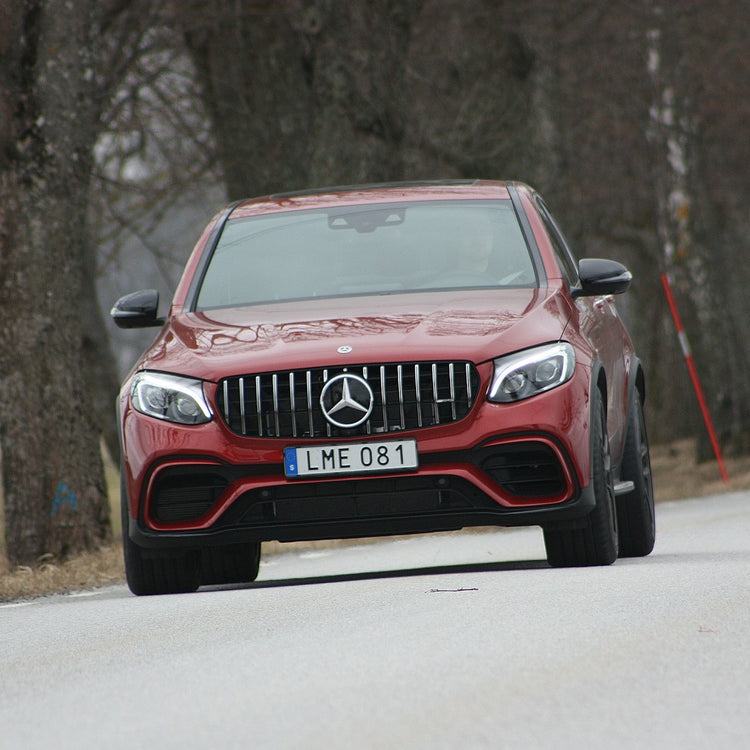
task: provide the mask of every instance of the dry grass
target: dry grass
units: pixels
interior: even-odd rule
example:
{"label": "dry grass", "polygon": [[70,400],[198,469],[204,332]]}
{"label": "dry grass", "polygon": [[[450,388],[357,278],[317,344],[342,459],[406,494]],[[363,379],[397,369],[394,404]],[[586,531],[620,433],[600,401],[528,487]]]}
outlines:
{"label": "dry grass", "polygon": [[[125,581],[120,543],[116,543],[95,552],[85,553],[63,563],[47,555],[31,567],[11,569],[0,550],[0,602],[72,591],[90,589]],[[731,481],[725,485],[715,461],[696,465],[694,441],[686,440],[666,446],[657,446],[652,449],[652,462],[656,499],[660,502],[688,497],[703,496],[729,491],[750,490],[750,457],[726,460],[726,467]],[[293,545],[264,544],[263,555],[270,555]],[[299,547],[328,546],[337,542],[319,542],[294,545]],[[112,467],[107,471],[112,485]],[[119,518],[119,513],[113,512],[113,518]],[[113,511],[117,502],[113,497]],[[119,537],[119,527],[114,532]]]}
{"label": "dry grass", "polygon": [[730,482],[724,483],[720,470],[716,461],[710,461],[697,464],[695,458],[696,452],[694,440],[687,439],[672,444],[652,447],[651,458],[656,500],[664,501],[717,494],[725,492],[750,490],[750,456],[723,459]]}
{"label": "dry grass", "polygon": [[4,557],[0,558],[0,601],[8,601],[21,598],[95,588],[121,582],[124,578],[124,569],[120,544],[103,547],[100,551],[83,553],[63,562],[57,562],[50,556],[45,556],[32,567],[23,566],[9,571],[7,561]]}

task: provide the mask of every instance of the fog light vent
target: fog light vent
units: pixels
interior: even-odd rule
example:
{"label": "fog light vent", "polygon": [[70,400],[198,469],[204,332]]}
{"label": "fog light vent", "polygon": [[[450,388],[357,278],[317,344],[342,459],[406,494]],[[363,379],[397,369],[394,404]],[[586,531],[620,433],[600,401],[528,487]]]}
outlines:
{"label": "fog light vent", "polygon": [[554,497],[565,491],[565,478],[557,456],[550,446],[540,443],[525,443],[501,446],[482,461],[481,468],[508,493],[521,497]]}
{"label": "fog light vent", "polygon": [[162,475],[156,480],[152,497],[152,512],[155,519],[164,522],[176,522],[192,520],[200,517],[210,509],[226,488],[228,483],[226,479],[216,474],[203,472]]}

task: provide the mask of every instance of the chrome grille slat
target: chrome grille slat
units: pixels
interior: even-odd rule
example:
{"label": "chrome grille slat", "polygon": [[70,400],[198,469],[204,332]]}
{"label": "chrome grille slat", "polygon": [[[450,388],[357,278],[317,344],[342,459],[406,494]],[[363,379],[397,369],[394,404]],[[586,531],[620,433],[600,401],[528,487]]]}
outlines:
{"label": "chrome grille slat", "polygon": [[275,429],[277,436],[280,432],[279,398],[278,389],[278,374],[274,373],[272,377],[273,411]]}
{"label": "chrome grille slat", "polygon": [[457,417],[456,407],[455,382],[455,376],[454,363],[450,362],[448,366],[451,409],[452,421],[456,421]]}
{"label": "chrome grille slat", "polygon": [[[367,435],[370,435],[372,431],[372,427],[371,420],[368,420],[365,424],[365,430]],[[369,380],[368,371],[368,367],[364,366],[362,369],[362,376],[365,380]]]}
{"label": "chrome grille slat", "polygon": [[[410,363],[376,364],[240,375],[221,380],[216,391],[217,412],[232,431],[241,436],[285,439],[350,437],[389,434],[447,424],[465,418],[478,396],[480,383],[478,373],[472,364],[467,362],[414,362]],[[359,427],[347,429],[332,426],[323,417],[320,406],[320,395],[326,381],[344,372],[360,375],[369,383],[375,399],[374,408],[368,420]]]}
{"label": "chrome grille slat", "polygon": [[432,382],[433,402],[432,406],[433,408],[433,418],[436,425],[440,423],[439,399],[438,378],[438,371],[437,364],[433,363],[431,367]]}
{"label": "chrome grille slat", "polygon": [[226,423],[229,423],[230,418],[229,405],[229,380],[224,380],[223,385],[224,414]]}
{"label": "chrome grille slat", "polygon": [[309,436],[313,436],[315,434],[314,423],[313,401],[312,378],[312,372],[308,370],[306,373],[305,383],[306,381],[306,390],[307,404],[308,418]]}
{"label": "chrome grille slat", "polygon": [[415,388],[417,411],[417,419],[419,428],[423,427],[422,410],[421,390],[420,375],[420,368],[419,364],[415,364],[414,368]]}
{"label": "chrome grille slat", "polygon": [[400,422],[401,426],[405,424],[404,397],[403,369],[403,365],[397,365],[397,389],[399,406]]}
{"label": "chrome grille slat", "polygon": [[294,372],[290,372],[288,376],[289,388],[290,409],[291,413],[291,424],[293,437],[297,437],[296,403],[295,390],[295,377]]}
{"label": "chrome grille slat", "polygon": [[256,398],[256,410],[257,418],[258,436],[263,436],[262,411],[262,404],[261,400],[262,388],[262,382],[260,376],[256,376],[255,380]]}
{"label": "chrome grille slat", "polygon": [[388,402],[386,389],[385,366],[381,365],[379,369],[380,387],[380,392],[382,404],[383,431],[388,433],[389,429],[388,413],[387,410]]}
{"label": "chrome grille slat", "polygon": [[[330,437],[332,433],[331,430],[331,425],[327,422],[325,422],[326,436]],[[323,369],[323,383],[326,383],[329,379],[329,374],[327,369]]]}
{"label": "chrome grille slat", "polygon": [[240,376],[239,381],[239,401],[241,422],[241,426],[242,434],[245,435],[246,433],[246,420],[245,399],[244,378]]}

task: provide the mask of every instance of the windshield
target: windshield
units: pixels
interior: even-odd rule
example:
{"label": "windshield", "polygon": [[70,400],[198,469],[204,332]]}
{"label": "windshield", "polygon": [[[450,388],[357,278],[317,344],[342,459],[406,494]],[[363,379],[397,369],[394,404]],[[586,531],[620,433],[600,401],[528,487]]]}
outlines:
{"label": "windshield", "polygon": [[418,203],[375,204],[295,211],[228,220],[206,269],[197,300],[197,310],[324,297],[401,293],[434,290],[486,287],[533,287],[538,285],[534,264],[510,201],[437,201]]}

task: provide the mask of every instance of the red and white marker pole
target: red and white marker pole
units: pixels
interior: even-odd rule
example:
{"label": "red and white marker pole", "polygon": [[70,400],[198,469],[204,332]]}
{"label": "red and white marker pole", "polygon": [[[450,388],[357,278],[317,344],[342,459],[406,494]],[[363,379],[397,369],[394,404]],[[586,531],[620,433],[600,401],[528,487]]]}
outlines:
{"label": "red and white marker pole", "polygon": [[721,451],[710,415],[703,393],[694,363],[687,336],[683,327],[671,288],[670,280],[667,274],[662,274],[661,278],[670,310],[676,327],[680,344],[697,397],[702,414],[717,461],[723,481],[728,484],[729,478],[724,463]]}

